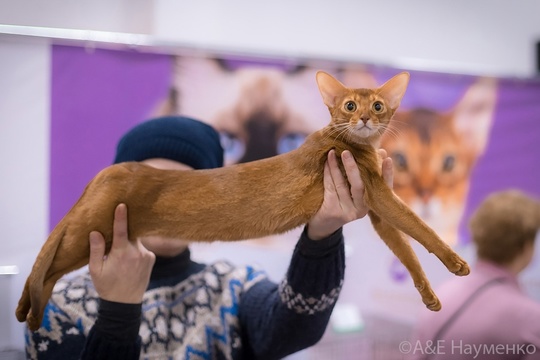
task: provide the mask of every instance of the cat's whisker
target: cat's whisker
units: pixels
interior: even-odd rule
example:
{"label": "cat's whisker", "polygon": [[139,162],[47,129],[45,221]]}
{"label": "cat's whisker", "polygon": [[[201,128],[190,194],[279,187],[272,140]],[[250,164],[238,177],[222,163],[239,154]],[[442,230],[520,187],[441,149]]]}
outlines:
{"label": "cat's whisker", "polygon": [[344,127],[336,137],[336,139],[340,140],[339,139],[342,135],[345,140],[346,136],[351,134],[351,130],[349,126],[344,126]]}
{"label": "cat's whisker", "polygon": [[325,134],[324,139],[325,140],[327,140],[331,138],[338,130],[335,128],[331,128],[333,129],[329,129],[331,130]]}
{"label": "cat's whisker", "polygon": [[392,119],[392,121],[390,123],[386,124],[386,128],[392,130],[397,130],[398,132],[402,129],[404,130],[410,127],[410,124],[404,121],[396,120],[397,119]]}
{"label": "cat's whisker", "polygon": [[354,142],[354,137],[353,139],[354,134],[354,130],[353,129],[349,127],[348,131],[347,133],[348,137],[347,141]]}
{"label": "cat's whisker", "polygon": [[401,124],[405,126],[406,126],[410,125],[406,122],[401,120],[395,119],[397,118],[392,118],[391,123],[390,121],[389,125],[395,124],[398,123],[396,124]]}
{"label": "cat's whisker", "polygon": [[380,131],[381,134],[386,133],[397,134],[399,133],[399,129],[390,125],[384,125],[386,126],[381,126]]}
{"label": "cat's whisker", "polygon": [[400,135],[400,129],[399,129],[395,127],[391,125],[393,124],[388,124],[380,127],[379,132],[381,135],[386,134],[387,134],[397,140],[397,139]]}
{"label": "cat's whisker", "polygon": [[342,123],[344,124],[335,124],[331,131],[327,133],[325,138],[327,139],[333,137],[337,139],[343,132],[347,130],[348,124]]}

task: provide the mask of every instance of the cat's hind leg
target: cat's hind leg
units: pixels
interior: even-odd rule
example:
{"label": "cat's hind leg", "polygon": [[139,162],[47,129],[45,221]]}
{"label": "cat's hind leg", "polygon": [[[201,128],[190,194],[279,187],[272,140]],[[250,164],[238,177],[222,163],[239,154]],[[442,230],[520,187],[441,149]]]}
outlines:
{"label": "cat's hind leg", "polygon": [[35,294],[34,299],[40,297],[39,303],[33,304],[31,309],[26,318],[27,325],[30,330],[34,331],[38,330],[41,325],[44,316],[44,312],[52,293],[54,287],[56,283],[65,273],[57,273],[55,276],[47,278],[44,282],[40,294]]}
{"label": "cat's hind leg", "polygon": [[401,232],[384,221],[376,214],[370,210],[368,214],[373,225],[376,231],[382,239],[406,268],[410,274],[414,284],[421,296],[423,302],[427,308],[433,311],[439,311],[442,305],[432,289],[428,279],[423,270],[420,263],[409,242]]}
{"label": "cat's hind leg", "polygon": [[[44,309],[51,295],[55,283],[62,276],[88,263],[89,250],[88,235],[92,229],[102,230],[111,227],[112,222],[111,212],[106,210],[114,207],[115,203],[114,197],[108,198],[106,191],[100,191],[104,186],[93,180],[87,187],[81,197],[77,202],[55,227],[43,245],[35,261],[16,309],[16,317],[21,322],[27,321],[28,327],[32,330],[39,328],[42,318]],[[90,210],[95,208],[100,209],[98,214],[102,216],[90,226],[88,220],[94,214]],[[106,225],[99,226],[100,222]]]}
{"label": "cat's hind leg", "polygon": [[[40,251],[29,276],[28,277],[16,310],[16,316],[19,322],[23,322],[31,318],[36,318],[39,314],[38,310],[46,305],[41,303],[43,295],[43,284],[55,257],[59,246],[65,234],[65,229],[64,222],[62,221],[54,229]],[[38,320],[36,319],[32,321],[32,326],[28,323],[31,330],[37,330],[40,324],[38,323],[36,328],[34,325]]]}

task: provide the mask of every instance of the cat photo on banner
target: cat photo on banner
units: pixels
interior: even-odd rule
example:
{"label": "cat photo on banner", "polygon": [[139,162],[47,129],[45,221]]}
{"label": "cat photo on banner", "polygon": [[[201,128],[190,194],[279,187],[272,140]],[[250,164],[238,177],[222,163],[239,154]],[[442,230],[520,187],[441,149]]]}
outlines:
{"label": "cat photo on banner", "polygon": [[[220,132],[225,152],[225,165],[251,161],[273,156],[295,149],[301,144],[307,135],[326,125],[327,112],[320,102],[314,83],[316,67],[292,61],[286,62],[181,56],[175,56],[171,93],[158,107],[156,115],[182,114],[199,118],[211,124]],[[496,81],[492,78],[475,78],[463,91],[462,95],[443,109],[419,101],[411,107],[402,106],[397,112],[382,140],[382,145],[393,159],[395,168],[394,191],[408,205],[451,246],[459,245],[459,229],[464,215],[472,172],[477,160],[484,152],[488,139],[496,103]],[[336,67],[333,73],[344,83],[357,88],[374,88],[381,85],[376,73],[361,65],[347,65]]]}
{"label": "cat photo on banner", "polygon": [[[399,73],[401,69],[317,59],[298,60],[259,57],[246,59],[231,55],[163,54],[97,49],[89,53],[85,47],[55,45],[52,49],[51,106],[50,230],[56,225],[75,202],[90,179],[113,160],[115,142],[129,128],[156,115],[181,114],[198,118],[215,126],[221,133],[228,164],[244,162],[287,152],[302,143],[305,136],[323,128],[329,121],[328,110],[320,98],[315,75],[318,70],[326,71],[351,87],[375,87]],[[513,186],[540,196],[538,167],[530,166],[537,163],[540,134],[537,130],[539,108],[540,84],[536,81],[498,78],[494,80],[467,75],[414,71],[408,70],[412,77],[384,144],[402,166],[395,170],[394,190],[429,225],[467,261],[471,246],[466,228],[467,217],[490,192]],[[401,323],[412,323],[421,304],[407,272],[373,230],[368,219],[348,224],[344,229],[347,263],[345,281],[338,303],[356,307],[368,323],[371,315],[383,314],[397,329]],[[232,244],[219,242],[193,249],[193,256],[204,261],[228,259],[234,263],[256,263],[266,270],[271,278],[278,279],[284,275],[290,255],[298,237],[299,230],[278,236]],[[433,255],[419,248],[418,257],[435,287],[451,275]],[[538,261],[525,276],[525,289],[540,300]],[[431,191],[424,191],[422,199],[415,187],[420,177],[435,179]],[[439,125],[424,126],[424,138],[414,128],[427,123],[430,118]],[[330,331],[317,351],[322,353],[325,341],[331,341],[334,335]],[[439,162],[439,167],[418,166]],[[101,146],[95,147],[95,138],[101,139]],[[406,147],[399,139],[408,139]],[[425,114],[414,120],[412,115]]]}
{"label": "cat photo on banner", "polygon": [[[325,71],[317,71],[316,80],[321,96],[331,115],[330,123],[322,129],[309,135],[298,148],[273,157],[204,171],[165,171],[134,162],[123,162],[112,165],[99,172],[86,187],[80,198],[68,213],[54,228],[39,254],[23,291],[16,313],[18,321],[26,321],[31,330],[38,329],[54,284],[60,277],[86,264],[90,255],[85,235],[97,228],[112,243],[111,213],[118,203],[125,203],[134,218],[129,229],[129,235],[135,238],[149,234],[196,241],[213,241],[217,239],[233,241],[253,239],[274,234],[282,234],[307,223],[319,209],[323,200],[323,177],[336,176],[331,164],[341,155],[351,188],[360,187],[360,177],[365,187],[364,202],[374,230],[407,269],[426,307],[433,311],[439,311],[442,305],[434,292],[416,254],[404,234],[411,236],[429,252],[435,255],[452,274],[465,277],[470,271],[467,262],[463,259],[396,196],[386,175],[381,174],[381,160],[378,151],[380,138],[388,126],[406,91],[410,77],[409,72],[400,72],[376,89],[362,89],[348,88]],[[355,172],[358,168],[362,169],[354,183]],[[336,192],[344,188],[336,182]],[[263,216],[267,216],[267,221],[260,221]]]}
{"label": "cat photo on banner", "polygon": [[453,246],[459,243],[458,230],[466,205],[471,175],[477,160],[484,152],[493,118],[496,90],[495,83],[490,79],[480,79],[468,88],[461,99],[448,111],[441,112],[434,109],[419,107],[398,111],[393,120],[394,135],[389,131],[383,139],[382,146],[392,155],[395,170],[394,187],[395,193],[436,230],[447,243]]}
{"label": "cat photo on banner", "polygon": [[[332,74],[343,83],[355,88],[376,88],[400,70],[352,63],[280,60],[260,58],[216,57],[177,55],[173,60],[169,97],[163,98],[156,108],[156,115],[179,114],[195,117],[212,124],[221,134],[227,165],[255,160],[287,152],[299,146],[307,135],[325,126],[328,121],[328,113],[315,86],[315,73],[322,69]],[[487,145],[495,107],[497,87],[494,80],[475,77],[421,72],[412,72],[408,90],[382,141],[382,145],[393,158],[395,168],[394,192],[451,246],[462,252],[469,248],[467,236],[462,234],[465,209],[469,206],[468,193],[475,166]],[[403,264],[382,243],[367,221],[357,221],[344,227],[348,260],[347,274],[360,274],[368,270],[380,275],[372,278],[364,278],[360,284],[347,283],[342,290],[341,301],[360,304],[367,309],[394,309],[394,314],[414,313],[418,302],[410,287],[412,280]],[[259,257],[262,250],[278,267],[293,249],[300,228],[286,233],[254,240],[240,245],[245,256]],[[448,275],[421,249],[417,248],[421,263],[428,265],[435,284]],[[212,258],[216,253],[236,256],[232,247],[212,247],[196,244],[196,254]]]}
{"label": "cat photo on banner", "polygon": [[[294,62],[229,57],[227,58],[175,56],[169,96],[159,103],[154,114],[156,116],[179,114],[196,118],[211,124],[220,134],[225,156],[225,166],[239,163],[243,163],[270,157],[296,149],[303,143],[306,136],[324,127],[328,122],[328,111],[320,99],[320,94],[315,83],[315,75],[318,68]],[[249,244],[274,248],[287,252],[291,250],[301,229],[297,229],[282,235],[274,235],[254,240]]]}
{"label": "cat photo on banner", "polygon": [[174,61],[174,69],[170,96],[162,102],[156,111],[156,115],[166,115],[181,114],[198,118],[213,125],[221,134],[225,153],[225,164],[242,163],[269,157],[290,151],[302,144],[306,136],[326,125],[328,121],[326,109],[320,100],[320,96],[315,84],[315,75],[317,68],[286,62],[237,59],[233,58],[223,59],[204,57],[177,56]]}

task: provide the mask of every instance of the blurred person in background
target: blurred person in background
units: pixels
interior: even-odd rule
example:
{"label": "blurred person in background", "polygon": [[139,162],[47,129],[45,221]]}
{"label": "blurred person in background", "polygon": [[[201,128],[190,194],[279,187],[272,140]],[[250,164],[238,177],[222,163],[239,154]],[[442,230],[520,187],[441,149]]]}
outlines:
{"label": "blurred person in background", "polygon": [[442,308],[440,312],[423,311],[413,333],[411,344],[411,359],[540,359],[540,304],[527,296],[519,286],[518,276],[532,261],[536,237],[540,228],[540,201],[518,190],[512,189],[491,194],[485,199],[471,217],[469,224],[473,241],[476,247],[477,261],[468,277],[451,279],[436,291],[442,303]]}

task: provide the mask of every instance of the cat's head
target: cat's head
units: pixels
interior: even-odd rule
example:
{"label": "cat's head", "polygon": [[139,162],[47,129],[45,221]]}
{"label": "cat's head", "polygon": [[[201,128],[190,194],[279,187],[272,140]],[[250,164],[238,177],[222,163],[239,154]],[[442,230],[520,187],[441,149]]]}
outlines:
{"label": "cat's head", "polygon": [[316,75],[317,83],[324,102],[331,114],[331,126],[333,136],[338,136],[348,141],[365,144],[369,144],[378,147],[381,136],[388,126],[404,95],[409,81],[409,73],[403,72],[393,77],[380,87],[373,89],[362,89],[348,88],[328,73],[319,70]]}

